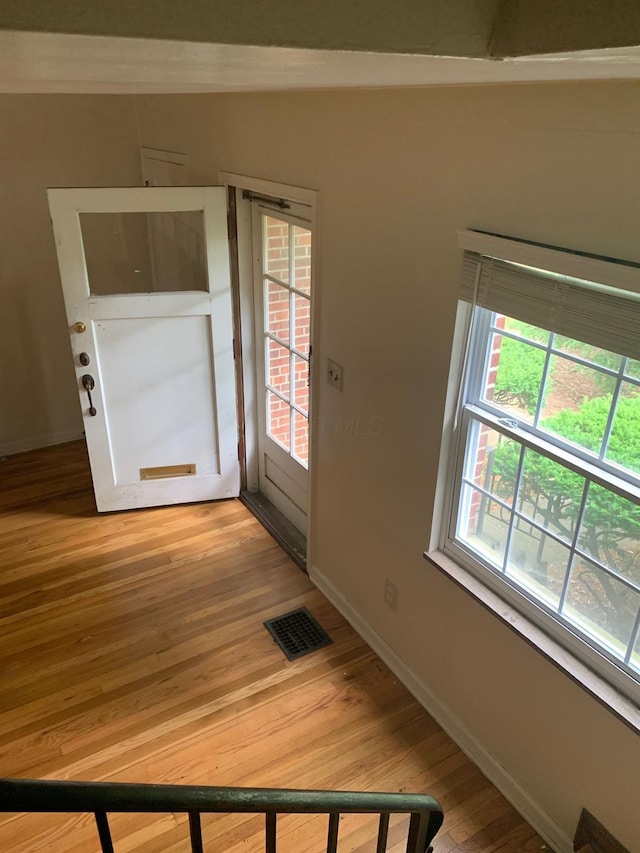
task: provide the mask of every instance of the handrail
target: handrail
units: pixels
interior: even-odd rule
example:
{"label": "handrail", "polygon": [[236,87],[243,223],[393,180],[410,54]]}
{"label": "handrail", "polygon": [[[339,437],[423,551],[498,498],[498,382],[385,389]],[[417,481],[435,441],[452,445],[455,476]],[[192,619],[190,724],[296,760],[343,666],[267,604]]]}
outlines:
{"label": "handrail", "polygon": [[95,813],[103,851],[113,851],[107,819],[107,812],[184,812],[188,813],[193,851],[203,850],[199,817],[200,813],[264,813],[266,817],[266,850],[275,850],[276,815],[288,813],[330,814],[328,850],[336,850],[339,814],[381,814],[377,851],[385,851],[389,814],[411,814],[406,853],[425,853],[444,820],[439,803],[431,796],[419,794],[252,788],[204,787],[197,786],[45,780],[0,779],[0,812]]}
{"label": "handrail", "polygon": [[417,794],[257,788],[212,787],[204,786],[43,780],[0,779],[0,812],[17,811],[45,812],[92,811],[97,807],[107,811],[124,812],[157,812],[198,810],[202,812],[244,812],[321,813],[335,811],[347,813],[369,813],[383,811],[394,813],[409,813],[423,811],[440,811],[437,800],[427,795]]}

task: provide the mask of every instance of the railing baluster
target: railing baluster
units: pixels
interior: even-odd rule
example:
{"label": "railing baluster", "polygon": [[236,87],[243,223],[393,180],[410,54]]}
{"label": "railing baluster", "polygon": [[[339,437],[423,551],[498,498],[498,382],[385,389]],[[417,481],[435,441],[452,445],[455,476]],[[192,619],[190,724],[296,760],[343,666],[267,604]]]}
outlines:
{"label": "railing baluster", "polygon": [[192,853],[204,853],[202,835],[200,813],[196,811],[189,811],[189,818],[190,836]]}
{"label": "railing baluster", "polygon": [[[426,831],[427,841],[433,840],[443,822],[443,817],[441,811],[437,812],[431,811],[423,816],[427,826]],[[434,849],[431,845],[426,848],[425,853],[433,853]]]}
{"label": "railing baluster", "polygon": [[407,853],[425,853],[429,823],[429,818],[428,814],[415,812],[411,814],[407,843]]}
{"label": "railing baluster", "polygon": [[340,812],[331,812],[329,816],[327,843],[327,853],[336,853],[337,847],[338,835],[340,816]]}
{"label": "railing baluster", "polygon": [[410,821],[407,839],[406,853],[418,853],[417,840],[417,834],[419,815],[413,812],[410,817]]}
{"label": "railing baluster", "polygon": [[387,845],[388,830],[389,824],[389,812],[384,812],[380,814],[378,837],[377,842],[376,853],[385,853]]}
{"label": "railing baluster", "polygon": [[101,846],[102,853],[114,853],[114,850],[106,812],[94,812]]}
{"label": "railing baluster", "polygon": [[265,849],[266,853],[276,853],[276,822],[277,816],[276,812],[266,812],[265,816],[266,818],[266,826]]}

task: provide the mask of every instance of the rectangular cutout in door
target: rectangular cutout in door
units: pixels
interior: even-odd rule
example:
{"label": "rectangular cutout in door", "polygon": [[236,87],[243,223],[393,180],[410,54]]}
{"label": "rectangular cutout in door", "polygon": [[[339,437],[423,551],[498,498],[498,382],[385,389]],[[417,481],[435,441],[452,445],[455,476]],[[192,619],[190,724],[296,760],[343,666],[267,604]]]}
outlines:
{"label": "rectangular cutout in door", "polygon": [[79,213],[87,273],[91,294],[99,296],[161,292],[208,291],[204,236],[204,221],[201,211],[166,212]]}
{"label": "rectangular cutout in door", "polygon": [[140,468],[140,480],[149,480],[176,477],[196,475],[196,465],[192,463],[188,464],[163,466]]}

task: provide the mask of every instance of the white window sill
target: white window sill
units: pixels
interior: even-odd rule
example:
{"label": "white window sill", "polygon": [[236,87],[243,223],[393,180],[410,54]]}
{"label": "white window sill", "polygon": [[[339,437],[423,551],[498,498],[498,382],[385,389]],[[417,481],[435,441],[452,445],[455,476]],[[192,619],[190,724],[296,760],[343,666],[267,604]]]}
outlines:
{"label": "white window sill", "polygon": [[488,588],[479,580],[441,551],[435,550],[424,554],[425,559],[452,580],[552,663],[636,733],[640,733],[640,709],[629,699],[618,691],[513,607]]}

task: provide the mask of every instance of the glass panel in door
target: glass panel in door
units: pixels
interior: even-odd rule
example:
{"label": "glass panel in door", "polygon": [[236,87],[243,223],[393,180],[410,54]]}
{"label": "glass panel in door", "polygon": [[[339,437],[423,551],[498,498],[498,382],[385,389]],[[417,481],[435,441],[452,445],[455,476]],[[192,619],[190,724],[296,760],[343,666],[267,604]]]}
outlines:
{"label": "glass panel in door", "polygon": [[180,211],[176,212],[103,212],[79,213],[83,245],[91,294],[101,296],[137,293],[207,291],[208,287],[202,211]]}
{"label": "glass panel in door", "polygon": [[301,466],[308,468],[308,435],[311,296],[311,230],[292,224],[273,215],[262,214],[264,319],[266,433]]}

